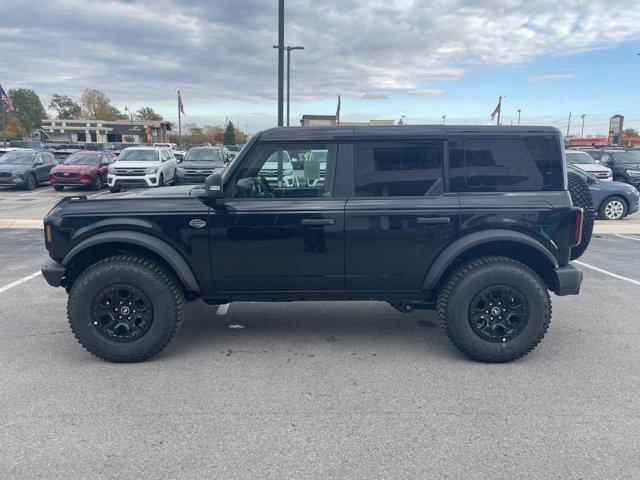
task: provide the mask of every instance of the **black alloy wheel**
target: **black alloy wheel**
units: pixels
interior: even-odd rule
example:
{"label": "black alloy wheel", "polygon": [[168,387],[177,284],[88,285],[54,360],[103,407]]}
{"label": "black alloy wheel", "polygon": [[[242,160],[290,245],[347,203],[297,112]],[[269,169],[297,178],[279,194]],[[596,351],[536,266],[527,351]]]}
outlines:
{"label": "black alloy wheel", "polygon": [[521,292],[514,288],[504,285],[494,285],[479,292],[473,299],[469,308],[469,320],[471,327],[476,334],[487,341],[496,342],[503,342],[513,339],[525,328],[528,317],[528,304]]}
{"label": "black alloy wheel", "polygon": [[99,333],[110,340],[121,342],[128,342],[136,340],[143,336],[149,329],[153,321],[153,307],[147,295],[139,288],[126,284],[115,284],[102,289],[94,298],[91,307],[91,321]]}

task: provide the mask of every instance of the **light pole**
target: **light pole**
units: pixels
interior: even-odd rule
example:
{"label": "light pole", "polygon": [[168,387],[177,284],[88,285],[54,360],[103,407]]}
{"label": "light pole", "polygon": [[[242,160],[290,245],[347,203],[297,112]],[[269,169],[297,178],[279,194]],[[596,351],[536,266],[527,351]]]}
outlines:
{"label": "light pole", "polygon": [[519,109],[517,110],[518,114],[517,126],[520,126],[521,113],[521,109]]}
{"label": "light pole", "polygon": [[584,130],[585,114],[582,114],[581,117],[582,121],[581,130],[581,138],[585,137],[584,136]]}
{"label": "light pole", "polygon": [[[124,111],[128,112],[130,117],[130,135],[129,135],[131,139],[133,138],[133,134],[132,115],[132,111],[127,107],[129,106],[125,106]],[[129,142],[132,143],[132,140]]]}
{"label": "light pole", "polygon": [[[287,85],[286,102],[286,127],[290,126],[290,52],[293,50],[303,50],[306,48],[303,46],[287,46],[283,48],[287,53],[287,57],[286,61],[287,65],[286,81]],[[279,46],[276,45],[272,47],[278,50]]]}
{"label": "light pole", "polygon": [[566,134],[567,138],[569,136],[571,121],[571,112],[569,112],[568,123],[567,128],[567,132]]}
{"label": "light pole", "polygon": [[283,84],[284,68],[284,0],[279,0],[278,7],[278,86],[278,126],[283,126],[283,94],[284,86]]}
{"label": "light pole", "polygon": [[446,114],[442,116],[443,121],[443,125],[446,125]]}

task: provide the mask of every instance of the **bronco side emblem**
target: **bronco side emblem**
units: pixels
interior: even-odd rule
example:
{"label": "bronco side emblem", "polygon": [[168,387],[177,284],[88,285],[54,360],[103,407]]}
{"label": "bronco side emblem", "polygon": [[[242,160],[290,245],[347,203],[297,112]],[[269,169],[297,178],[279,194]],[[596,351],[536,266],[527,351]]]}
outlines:
{"label": "bronco side emblem", "polygon": [[206,222],[200,219],[194,219],[189,222],[190,227],[191,226],[197,228],[201,228],[205,226],[206,226]]}

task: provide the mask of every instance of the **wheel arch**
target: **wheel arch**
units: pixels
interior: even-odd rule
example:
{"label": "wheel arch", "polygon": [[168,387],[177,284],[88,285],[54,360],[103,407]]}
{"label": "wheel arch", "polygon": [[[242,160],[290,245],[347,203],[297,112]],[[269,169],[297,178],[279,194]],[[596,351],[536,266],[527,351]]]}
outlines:
{"label": "wheel arch", "polygon": [[537,240],[521,232],[494,229],[475,232],[460,238],[452,243],[439,254],[428,270],[422,285],[422,290],[434,293],[449,273],[463,263],[474,258],[487,255],[498,255],[514,259],[528,266],[540,276],[551,290],[555,290],[557,286],[557,279],[554,271],[559,266],[557,260],[547,248]]}
{"label": "wheel arch", "polygon": [[158,260],[175,274],[188,292],[200,293],[201,289],[191,268],[179,252],[166,242],[151,235],[139,232],[121,231],[113,231],[96,234],[82,241],[72,249],[60,263],[68,269],[71,282],[90,265],[101,259],[123,252],[145,255]]}

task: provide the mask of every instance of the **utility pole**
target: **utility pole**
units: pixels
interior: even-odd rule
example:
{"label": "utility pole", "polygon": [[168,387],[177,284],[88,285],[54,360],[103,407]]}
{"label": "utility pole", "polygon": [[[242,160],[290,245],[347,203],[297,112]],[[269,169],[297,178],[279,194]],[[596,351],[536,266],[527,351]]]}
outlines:
{"label": "utility pole", "polygon": [[[3,142],[3,146],[6,147],[6,141],[5,120],[5,107],[4,102],[0,100],[0,107],[2,110],[2,130]],[[0,91],[3,91],[1,85],[0,86]]]}
{"label": "utility pole", "polygon": [[[283,48],[287,52],[286,65],[287,63],[286,70],[287,70],[286,77],[287,90],[286,97],[286,127],[290,126],[290,55],[292,50],[303,50],[306,48],[303,46],[287,46]],[[280,46],[275,46],[272,48],[278,49]]]}
{"label": "utility pole", "polygon": [[571,121],[571,112],[569,112],[568,123],[567,127],[567,131],[566,135],[568,138],[570,129]]}
{"label": "utility pole", "polygon": [[284,7],[284,0],[279,0],[278,17],[278,125],[279,127],[283,126],[283,108],[284,86]]}
{"label": "utility pole", "polygon": [[181,120],[181,102],[180,91],[178,88],[177,92],[178,98],[178,124],[179,128],[178,135],[179,133],[178,143],[178,147],[181,148]]}
{"label": "utility pole", "polygon": [[518,114],[517,126],[520,126],[521,113],[521,109],[519,109],[517,110]]}
{"label": "utility pole", "polygon": [[581,138],[585,137],[584,136],[584,130],[585,114],[582,114],[581,117],[582,121],[581,130]]}
{"label": "utility pole", "polygon": [[125,106],[124,110],[129,113],[130,119],[130,130],[129,128],[130,143],[133,143],[133,134],[132,115],[132,111],[127,107],[129,106]]}
{"label": "utility pole", "polygon": [[442,116],[443,121],[443,125],[446,125],[446,114]]}

